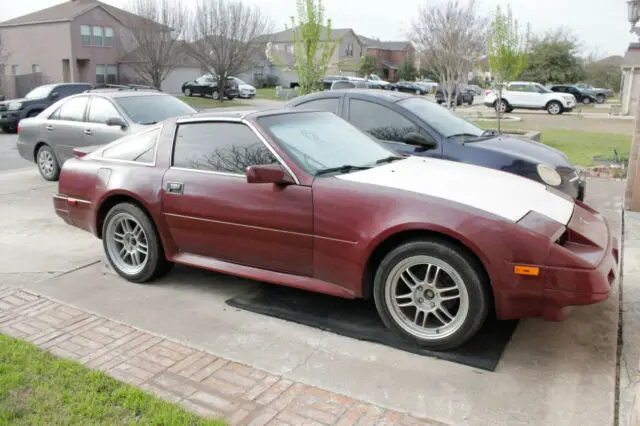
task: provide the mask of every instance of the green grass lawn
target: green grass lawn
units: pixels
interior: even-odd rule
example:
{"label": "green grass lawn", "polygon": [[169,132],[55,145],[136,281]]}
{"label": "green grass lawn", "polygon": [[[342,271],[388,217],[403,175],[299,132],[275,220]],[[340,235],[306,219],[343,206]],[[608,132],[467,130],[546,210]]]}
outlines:
{"label": "green grass lawn", "polygon": [[262,88],[260,89],[256,89],[256,99],[278,100],[282,101],[283,100],[275,96],[275,88]]}
{"label": "green grass lawn", "polygon": [[107,425],[139,424],[154,425],[225,425],[222,421],[207,420],[199,417],[183,409],[179,406],[165,401],[109,377],[104,373],[88,369],[75,362],[58,359],[27,342],[0,335],[0,425],[59,425],[63,424],[94,425],[102,424]]}
{"label": "green grass lawn", "polygon": [[[621,158],[628,158],[631,141],[631,136],[622,134],[593,132],[559,129],[545,129],[541,130],[541,142],[558,149],[566,154],[573,164],[584,166],[594,166],[593,157],[599,156],[613,158],[614,154],[613,150],[614,146]],[[501,126],[505,130],[528,130],[519,123],[506,123]],[[475,124],[482,128],[491,129],[496,129],[497,125],[492,122],[476,122]]]}
{"label": "green grass lawn", "polygon": [[234,101],[228,101],[226,100],[222,103],[217,100],[214,100],[210,98],[197,96],[191,97],[181,96],[177,96],[177,98],[185,102],[193,107],[197,109],[219,108],[222,107],[231,107],[248,106],[240,102]]}

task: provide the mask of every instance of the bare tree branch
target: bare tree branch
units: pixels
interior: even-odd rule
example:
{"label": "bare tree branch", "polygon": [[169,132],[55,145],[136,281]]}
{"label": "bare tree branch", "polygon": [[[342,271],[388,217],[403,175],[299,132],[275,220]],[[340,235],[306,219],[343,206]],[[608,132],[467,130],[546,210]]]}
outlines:
{"label": "bare tree branch", "polygon": [[186,23],[189,18],[188,11],[179,0],[131,0],[129,7],[130,12],[143,18],[134,28],[130,28],[131,43],[124,43],[131,45],[132,49],[127,55],[131,57],[131,61],[125,61],[141,78],[160,90],[161,83],[176,66],[185,52],[180,48],[182,44],[180,40],[184,33]]}
{"label": "bare tree branch", "polygon": [[[238,0],[198,0],[195,16],[189,27],[187,47],[190,55],[212,74],[217,75],[219,88],[223,88],[226,78],[243,71],[250,67],[252,62],[264,48],[264,44],[255,42],[258,37],[268,34],[272,28],[270,19],[257,6],[248,6]],[[221,92],[220,101],[224,98]]]}
{"label": "bare tree branch", "polygon": [[[467,81],[467,74],[472,68],[473,64],[486,50],[487,31],[489,22],[487,18],[477,14],[474,0],[462,3],[458,0],[449,0],[444,4],[433,5],[427,2],[419,8],[418,16],[412,24],[412,32],[410,36],[422,56],[426,67],[438,75],[444,93],[447,98],[447,105],[451,106],[454,93],[460,91],[460,84]],[[452,105],[455,109],[455,100]]]}

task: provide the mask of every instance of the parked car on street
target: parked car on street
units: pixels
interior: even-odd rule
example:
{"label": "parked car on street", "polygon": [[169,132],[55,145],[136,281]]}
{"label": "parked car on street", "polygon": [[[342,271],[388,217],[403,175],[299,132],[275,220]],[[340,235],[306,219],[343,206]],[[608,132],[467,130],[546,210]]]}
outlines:
{"label": "parked car on street", "polygon": [[434,81],[427,79],[419,81],[415,82],[422,87],[427,89],[428,93],[430,93],[435,92],[438,86],[438,83]]}
{"label": "parked car on street", "polygon": [[484,91],[483,90],[480,86],[476,85],[468,85],[467,88],[473,92],[475,96],[479,96],[483,94]]}
{"label": "parked car on street", "polygon": [[[219,99],[219,95],[218,82],[217,78],[210,74],[206,74],[192,81],[186,82],[182,85],[182,92],[185,96],[190,97],[195,95],[200,96],[208,96],[214,99]],[[238,84],[236,82],[233,77],[227,77],[224,90],[224,96],[230,100],[232,100],[239,96]]]}
{"label": "parked car on street", "polygon": [[[463,104],[473,105],[474,99],[474,95],[473,91],[466,88],[466,85],[461,87],[454,87],[454,92],[452,98],[452,102],[456,102],[457,107]],[[436,90],[435,98],[438,104],[443,105],[447,100],[446,89],[445,91],[440,84]]]}
{"label": "parked car on street", "polygon": [[555,321],[563,319],[566,306],[595,304],[608,298],[617,270],[619,247],[604,218],[589,207],[529,179],[497,170],[449,161],[396,155],[344,120],[326,111],[277,110],[203,113],[170,120],[98,149],[76,149],[76,157],[64,163],[54,201],[56,214],[69,224],[90,232],[101,239],[108,262],[119,275],[133,283],[149,282],[169,272],[173,263],[177,263],[340,297],[372,299],[385,326],[411,343],[434,350],[446,350],[460,346],[474,336],[490,314],[502,319],[537,317]]}
{"label": "parked car on street", "polygon": [[389,89],[391,84],[390,82],[382,79],[377,75],[376,74],[372,74],[367,77],[367,80],[372,82],[380,86],[380,88],[387,89]]}
{"label": "parked car on street", "polygon": [[[74,155],[73,150],[79,147],[103,145],[146,128],[169,117],[196,113],[195,109],[173,96],[157,91],[109,89],[96,89],[62,99],[43,111],[38,116],[22,120],[19,124],[17,146],[18,151],[23,158],[35,162],[43,178],[49,181],[57,181],[61,166]],[[144,159],[155,154],[147,152]]]}
{"label": "parked car on street", "polygon": [[288,108],[323,110],[337,114],[399,154],[439,158],[483,166],[516,174],[550,186],[583,201],[587,183],[563,153],[544,144],[526,139],[497,134],[480,128],[449,111],[424,98],[395,92],[370,90],[351,89],[349,90],[314,93],[296,98],[286,104]]}
{"label": "parked car on street", "polygon": [[230,78],[234,80],[238,87],[238,97],[248,99],[250,99],[256,96],[256,88],[240,79],[233,76]]}
{"label": "parked car on street", "polygon": [[426,89],[420,86],[413,82],[405,81],[400,81],[393,84],[392,90],[407,93],[412,93],[418,95],[424,95],[428,93]]}
{"label": "parked car on street", "polygon": [[567,93],[573,95],[577,103],[589,104],[598,102],[596,93],[578,88],[578,87],[570,85],[554,85],[550,86],[550,91],[561,93]]}
{"label": "parked car on street", "polygon": [[0,103],[0,127],[4,133],[15,133],[21,120],[25,118],[36,116],[45,109],[57,101],[72,95],[80,93],[93,87],[90,83],[62,83],[43,85],[35,88],[26,94],[24,98],[8,100]]}
{"label": "parked car on street", "polygon": [[596,94],[597,103],[604,104],[609,97],[613,97],[614,93],[613,89],[599,88],[595,88],[591,85],[584,83],[579,83],[575,85],[575,86],[583,90],[587,90]]}
{"label": "parked car on street", "polygon": [[531,82],[511,82],[503,86],[502,99],[498,103],[498,94],[497,90],[487,90],[485,93],[484,105],[488,107],[494,108],[502,113],[506,112],[510,112],[516,109],[545,110],[552,115],[559,115],[565,112],[570,112],[576,105],[576,100],[574,96],[570,94],[557,93],[537,83]]}

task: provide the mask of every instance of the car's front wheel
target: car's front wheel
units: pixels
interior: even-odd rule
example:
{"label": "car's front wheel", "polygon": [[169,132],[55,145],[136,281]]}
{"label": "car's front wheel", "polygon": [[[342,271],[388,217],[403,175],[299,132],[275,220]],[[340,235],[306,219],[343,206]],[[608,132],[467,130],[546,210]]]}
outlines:
{"label": "car's front wheel", "polygon": [[57,181],[59,177],[60,171],[60,165],[59,165],[55,155],[50,147],[46,145],[42,145],[38,150],[36,154],[36,162],[40,173],[43,178],[48,181]]}
{"label": "car's front wheel", "polygon": [[192,92],[190,88],[188,87],[186,87],[183,91],[184,95],[188,97],[191,97],[193,93]]}
{"label": "car's front wheel", "polygon": [[597,95],[596,100],[598,104],[604,104],[606,101],[606,96],[602,94],[598,94],[600,95]]}
{"label": "car's front wheel", "polygon": [[138,206],[128,203],[121,203],[113,207],[107,214],[103,223],[102,236],[104,249],[109,263],[118,274],[129,281],[140,283],[148,282],[169,272],[172,265],[165,257],[161,242],[154,225],[150,218]]}
{"label": "car's front wheel", "polygon": [[587,105],[591,103],[591,98],[587,97],[584,97],[583,100],[583,104]]}
{"label": "car's front wheel", "polygon": [[563,110],[563,107],[561,103],[556,101],[552,101],[547,105],[546,109],[549,114],[554,115],[558,115],[562,114]]}
{"label": "car's front wheel", "polygon": [[374,298],[378,312],[387,327],[397,332],[407,341],[432,350],[448,350],[462,345],[475,335],[486,319],[489,309],[488,285],[478,262],[462,249],[447,241],[426,239],[412,241],[399,246],[386,255],[379,266],[374,279]]}
{"label": "car's front wheel", "polygon": [[212,97],[214,100],[218,100],[219,98],[219,94],[217,90],[212,92]]}

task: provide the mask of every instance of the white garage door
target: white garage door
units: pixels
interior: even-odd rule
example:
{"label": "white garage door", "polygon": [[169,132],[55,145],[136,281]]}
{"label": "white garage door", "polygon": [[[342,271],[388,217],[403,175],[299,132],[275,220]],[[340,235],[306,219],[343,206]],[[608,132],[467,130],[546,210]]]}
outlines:
{"label": "white garage door", "polygon": [[181,93],[181,88],[183,83],[194,80],[203,74],[199,67],[179,67],[172,70],[166,77],[161,86],[162,91],[173,94],[177,94]]}

